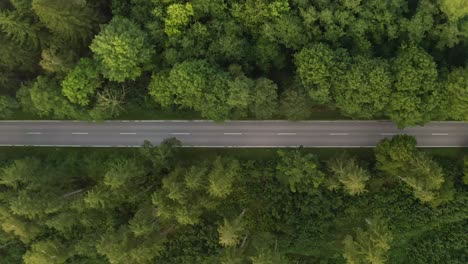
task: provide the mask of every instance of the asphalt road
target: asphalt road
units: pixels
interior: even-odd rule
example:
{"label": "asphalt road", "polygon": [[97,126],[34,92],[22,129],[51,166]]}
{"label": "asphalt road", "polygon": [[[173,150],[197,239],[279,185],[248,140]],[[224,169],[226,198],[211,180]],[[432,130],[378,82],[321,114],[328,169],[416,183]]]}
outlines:
{"label": "asphalt road", "polygon": [[0,146],[54,146],[131,147],[141,146],[144,140],[148,140],[156,144],[169,137],[176,137],[181,141],[183,146],[192,147],[293,147],[297,146],[312,147],[373,147],[383,138],[399,134],[407,134],[416,136],[419,147],[468,147],[468,122],[434,122],[427,124],[423,127],[413,127],[400,130],[392,123],[387,121],[301,121],[297,122],[279,121],[230,121],[222,123],[216,123],[211,121],[197,120],[192,121],[176,120],[171,121],[153,120],[135,121],[124,121],[87,122],[75,121],[0,121]]}

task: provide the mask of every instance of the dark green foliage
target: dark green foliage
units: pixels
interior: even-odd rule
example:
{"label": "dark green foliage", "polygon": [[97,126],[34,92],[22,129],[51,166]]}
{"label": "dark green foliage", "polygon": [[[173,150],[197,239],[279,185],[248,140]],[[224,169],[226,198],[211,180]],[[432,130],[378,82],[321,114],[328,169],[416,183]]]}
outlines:
{"label": "dark green foliage", "polygon": [[79,116],[76,110],[67,100],[62,94],[58,81],[53,78],[39,76],[35,82],[22,86],[17,95],[23,110],[23,111],[32,113],[42,117],[67,118],[75,118]]}
{"label": "dark green foliage", "polygon": [[[43,150],[29,149],[10,158],[6,155],[0,155],[0,251],[3,260],[32,264],[43,263],[136,263],[207,263],[303,263],[382,263],[464,263],[466,235],[459,231],[466,229],[468,192],[461,182],[463,172],[458,159],[437,157],[445,182],[455,178],[456,188],[452,189],[453,199],[443,206],[433,207],[414,198],[410,190],[389,172],[402,169],[399,163],[410,164],[407,160],[419,156],[420,151],[414,149],[415,142],[409,137],[398,137],[390,141],[384,141],[376,151],[377,164],[386,174],[378,173],[372,160],[362,160],[336,152],[337,159],[328,163],[331,172],[325,169],[325,160],[305,149],[281,150],[274,160],[237,159],[229,154],[225,156],[189,156],[176,139],[168,139],[156,148],[146,141],[141,149],[98,150],[94,149],[57,149]],[[351,196],[353,188],[347,188],[350,174],[368,174],[365,180],[366,192]],[[328,190],[330,177],[336,177],[346,190],[347,194]],[[414,169],[403,168],[408,172],[405,184],[413,177],[420,183],[423,170],[414,176]],[[388,166],[382,165],[384,155],[388,160]],[[427,153],[423,159],[432,160]]]}
{"label": "dark green foliage", "polygon": [[447,86],[449,102],[449,107],[447,115],[456,120],[467,121],[468,119],[468,68],[458,68],[449,73]]}
{"label": "dark green foliage", "polygon": [[371,118],[383,112],[389,102],[390,98],[392,83],[392,79],[388,62],[383,59],[376,59],[364,57],[356,57],[353,62],[340,78],[336,85],[334,93],[337,107],[346,115],[357,118]]}
{"label": "dark green foliage", "polygon": [[413,242],[406,256],[403,261],[406,263],[425,264],[449,263],[458,264],[465,263],[468,256],[466,249],[466,246],[468,242],[468,235],[462,231],[468,229],[468,224],[467,219],[453,224],[444,225],[436,228],[431,232],[425,234],[411,242]]}
{"label": "dark green foliage", "polygon": [[464,159],[464,178],[463,176],[464,183],[468,185],[468,156],[465,156]]}
{"label": "dark green foliage", "polygon": [[[424,202],[429,203],[435,206],[447,201],[451,197],[445,197],[447,190],[443,186],[445,180],[443,171],[439,164],[433,160],[424,153],[416,150],[416,141],[413,137],[405,135],[399,135],[390,139],[385,139],[376,147],[376,152],[377,168],[390,175],[399,179],[413,189],[414,196]],[[450,188],[450,185],[445,187]]]}
{"label": "dark green foliage", "polygon": [[280,109],[286,119],[293,120],[302,120],[306,119],[310,116],[312,104],[307,94],[301,89],[288,89],[281,95],[280,102]]}
{"label": "dark green foliage", "polygon": [[6,96],[0,96],[0,118],[3,119],[7,119],[12,116],[15,110],[19,107],[17,103],[13,98]]}
{"label": "dark green foliage", "polygon": [[[107,0],[92,1],[86,0],[11,0],[0,5],[0,83],[3,95],[22,97],[21,83],[34,80],[39,76],[54,75],[60,83],[74,67],[74,79],[90,85],[69,87],[64,104],[72,105],[79,113],[61,118],[97,119],[116,118],[129,111],[144,112],[156,120],[159,112],[185,112],[216,120],[252,118],[259,119],[285,118],[294,120],[315,117],[322,111],[339,111],[348,117],[367,119],[388,117],[402,127],[423,124],[432,120],[467,120],[465,108],[466,66],[468,26],[463,0],[428,0],[356,1],[249,0],[235,1],[201,0],[187,1]],[[97,68],[87,72],[74,66],[82,57],[89,58],[92,51]],[[103,75],[102,89],[96,88],[98,81],[91,81],[91,76]],[[147,111],[151,107],[157,108],[156,112]],[[114,81],[122,84],[117,90]],[[29,115],[41,117],[30,110]]]}
{"label": "dark green foliage", "polygon": [[281,182],[289,186],[290,190],[293,192],[312,192],[313,189],[319,187],[323,181],[324,177],[323,173],[319,170],[317,157],[311,154],[305,154],[298,150],[287,152],[281,150],[277,152],[280,160],[277,166],[278,174],[277,176]]}
{"label": "dark green foliage", "polygon": [[36,14],[41,22],[53,33],[65,39],[76,41],[83,41],[88,39],[91,37],[96,26],[101,19],[100,15],[92,5],[86,1],[73,1],[51,0],[32,0],[32,9]]}
{"label": "dark green foliage", "polygon": [[441,86],[438,81],[438,75],[435,63],[430,55],[420,48],[413,46],[409,46],[401,49],[393,64],[393,68],[395,75],[395,90],[392,94],[387,112],[391,119],[395,121],[399,127],[422,124],[430,120],[432,116],[446,97]]}

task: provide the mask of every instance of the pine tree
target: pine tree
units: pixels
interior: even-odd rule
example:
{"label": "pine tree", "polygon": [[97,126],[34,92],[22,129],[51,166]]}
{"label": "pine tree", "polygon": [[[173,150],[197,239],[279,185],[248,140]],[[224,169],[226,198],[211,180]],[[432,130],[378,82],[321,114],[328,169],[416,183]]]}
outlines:
{"label": "pine tree", "polygon": [[66,1],[62,0],[32,0],[32,8],[39,18],[51,32],[52,32],[63,38],[75,41],[89,39],[92,35],[95,25],[101,20],[100,15],[91,8],[85,1],[73,0]]}
{"label": "pine tree", "polygon": [[240,242],[241,236],[245,229],[244,223],[242,218],[245,213],[244,209],[241,214],[237,217],[231,220],[225,218],[222,225],[218,226],[219,242],[222,246],[227,247],[234,247]]}
{"label": "pine tree", "polygon": [[16,42],[22,46],[29,47],[27,46],[38,47],[40,44],[38,33],[38,26],[30,23],[25,19],[21,17],[17,12],[11,12],[4,11],[0,13],[0,29],[9,37]]}

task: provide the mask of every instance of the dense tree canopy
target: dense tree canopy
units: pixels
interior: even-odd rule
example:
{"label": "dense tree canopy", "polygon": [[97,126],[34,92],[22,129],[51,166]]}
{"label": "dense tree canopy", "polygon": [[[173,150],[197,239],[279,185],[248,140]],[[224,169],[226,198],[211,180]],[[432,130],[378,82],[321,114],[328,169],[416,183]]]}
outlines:
{"label": "dense tree canopy", "polygon": [[126,80],[134,80],[142,74],[142,67],[150,61],[153,52],[148,43],[146,38],[146,34],[137,25],[127,18],[118,17],[114,17],[108,25],[104,26],[100,34],[96,36],[90,46],[97,60],[101,64],[103,75],[112,81],[122,82]]}
{"label": "dense tree canopy", "polygon": [[[463,263],[466,258],[467,233],[459,231],[466,229],[468,212],[466,206],[468,194],[462,178],[468,164],[453,156],[433,156],[427,151],[415,149],[413,137],[399,136],[382,142],[375,151],[375,160],[370,149],[341,155],[339,150],[325,152],[312,149],[253,150],[225,152],[221,157],[216,151],[179,148],[180,143],[172,137],[156,148],[146,141],[141,149],[40,149],[28,148],[0,154],[0,251],[3,262],[32,264],[43,263],[126,263],[279,263]],[[440,199],[444,186],[439,188],[441,181],[454,185],[449,196]],[[338,188],[331,188],[335,180]]]}
{"label": "dense tree canopy", "polygon": [[[276,0],[208,1],[94,0],[11,0],[0,3],[0,95],[14,99],[22,96],[21,86],[45,76],[66,84],[64,104],[72,105],[81,114],[65,116],[69,118],[95,119],[142,113],[155,119],[166,116],[168,112],[218,120],[247,118],[266,119],[304,119],[339,112],[344,116],[363,119],[390,118],[402,127],[422,124],[431,120],[466,120],[466,62],[468,46],[468,13],[464,0],[320,1]],[[38,115],[42,110],[3,107],[7,114],[20,111],[37,118],[58,118],[58,115]],[[119,96],[119,108],[99,107],[104,95],[122,94],[123,89],[125,96]],[[83,86],[71,85],[73,79]]]}

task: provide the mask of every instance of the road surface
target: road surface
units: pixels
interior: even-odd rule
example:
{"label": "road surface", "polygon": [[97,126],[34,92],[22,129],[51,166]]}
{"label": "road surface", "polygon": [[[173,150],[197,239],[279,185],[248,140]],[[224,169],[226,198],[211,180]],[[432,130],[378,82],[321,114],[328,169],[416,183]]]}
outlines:
{"label": "road surface", "polygon": [[200,120],[187,121],[183,120],[131,120],[125,121],[87,122],[77,121],[0,121],[0,146],[47,146],[134,147],[141,146],[144,140],[148,140],[156,145],[166,138],[175,137],[181,141],[183,146],[192,147],[294,147],[298,146],[311,147],[374,147],[381,139],[399,134],[407,134],[416,136],[419,147],[468,147],[468,122],[433,122],[421,127],[413,127],[400,130],[392,123],[388,121],[301,121],[297,122],[281,121],[229,121],[222,123]]}

